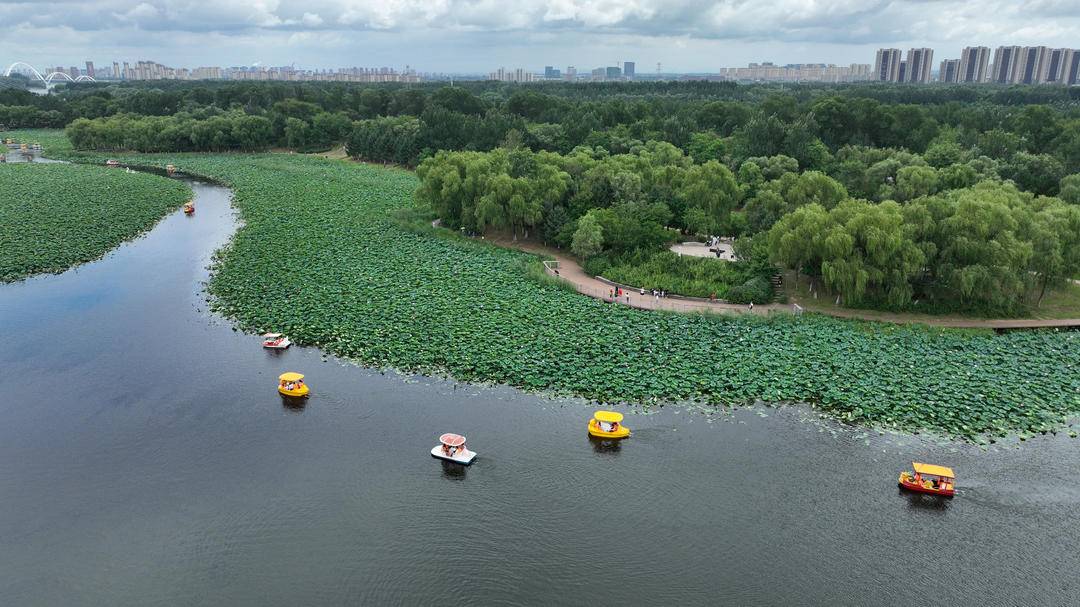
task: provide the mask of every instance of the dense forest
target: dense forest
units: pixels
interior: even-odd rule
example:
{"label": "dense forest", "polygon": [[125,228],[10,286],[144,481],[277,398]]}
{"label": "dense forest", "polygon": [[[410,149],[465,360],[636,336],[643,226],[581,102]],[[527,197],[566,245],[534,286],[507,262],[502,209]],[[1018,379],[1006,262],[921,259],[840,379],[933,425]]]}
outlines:
{"label": "dense forest", "polygon": [[[784,267],[833,292],[842,304],[896,309],[957,310],[1016,315],[1038,304],[1047,291],[1080,274],[1080,89],[1060,87],[853,85],[743,85],[701,82],[506,85],[499,83],[388,85],[154,82],[125,85],[78,84],[46,97],[11,89],[0,91],[0,123],[12,127],[63,127],[77,149],[156,151],[316,150],[343,144],[355,159],[416,167],[422,183],[417,196],[450,227],[476,234],[495,229],[570,249],[594,273],[692,295],[715,295],[734,301],[762,301],[773,297],[768,277]],[[714,235],[735,236],[738,264],[676,258],[665,250],[672,241]]]}

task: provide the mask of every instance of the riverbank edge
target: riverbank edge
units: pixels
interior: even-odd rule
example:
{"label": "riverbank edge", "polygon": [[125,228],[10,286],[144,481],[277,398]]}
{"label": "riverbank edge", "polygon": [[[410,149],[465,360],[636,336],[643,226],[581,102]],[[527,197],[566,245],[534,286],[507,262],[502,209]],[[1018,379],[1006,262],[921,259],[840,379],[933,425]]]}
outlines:
{"label": "riverbank edge", "polygon": [[[184,203],[191,200],[194,194],[190,187],[180,182],[186,192],[183,197],[178,197],[176,202],[150,221],[141,225],[137,230],[130,232],[120,240],[92,257],[87,256],[74,261],[65,267],[45,270],[39,270],[22,274],[10,280],[0,279],[0,285],[7,284],[13,284],[38,277],[54,275],[59,275],[87,264],[103,259],[123,245],[139,239],[151,231],[164,219],[181,208]],[[81,166],[94,166],[87,163],[81,163],[59,158],[48,157],[51,160]],[[20,162],[11,164],[25,164]]]}
{"label": "riverbank edge", "polygon": [[[927,426],[910,427],[884,423],[860,417],[856,419],[852,415],[841,410],[835,410],[824,402],[819,402],[812,397],[793,400],[759,401],[766,404],[804,403],[829,418],[846,425],[888,432],[898,432],[904,434],[931,434],[949,437],[954,440],[978,444],[987,444],[1006,436],[1016,436],[1022,440],[1038,433],[1018,428],[1009,430],[1002,434],[996,433],[991,434],[969,435],[949,432],[947,428]],[[403,373],[413,373],[450,379],[467,384],[485,385],[496,384],[512,386],[525,392],[571,396],[594,403],[594,399],[584,395],[549,389],[538,390],[506,382],[471,378],[458,378],[449,368],[398,368],[391,365],[370,364],[333,350],[322,349],[322,344],[312,343],[307,345],[317,346],[326,354],[349,361],[362,367],[380,369],[391,369]],[[132,156],[122,157],[133,166],[142,166],[159,169],[166,163],[163,159]],[[742,402],[717,402],[690,400],[694,403],[699,403],[720,409],[729,408],[740,408],[754,404],[749,400]],[[639,404],[647,407],[651,405],[678,404],[680,399],[655,398],[644,401],[611,401],[632,404]],[[76,153],[69,158],[77,162],[93,162],[104,156],[93,153]],[[185,171],[186,175],[214,182],[234,190],[232,183],[190,171]],[[1067,417],[1058,421],[1055,428],[1044,427],[1041,433],[1053,433],[1071,426],[1072,417]],[[234,236],[215,253],[211,274],[222,261],[221,256],[232,244]],[[935,331],[969,333],[964,330],[941,329],[926,327]],[[472,239],[464,239],[477,244],[502,248],[490,243],[477,242]],[[243,218],[242,208],[234,207]],[[865,323],[869,325],[880,325],[880,323]],[[761,318],[758,322],[770,322]],[[534,259],[535,255],[525,253]],[[853,324],[863,324],[857,321]],[[211,297],[208,291],[206,296]],[[1075,433],[1070,431],[1070,436]]]}

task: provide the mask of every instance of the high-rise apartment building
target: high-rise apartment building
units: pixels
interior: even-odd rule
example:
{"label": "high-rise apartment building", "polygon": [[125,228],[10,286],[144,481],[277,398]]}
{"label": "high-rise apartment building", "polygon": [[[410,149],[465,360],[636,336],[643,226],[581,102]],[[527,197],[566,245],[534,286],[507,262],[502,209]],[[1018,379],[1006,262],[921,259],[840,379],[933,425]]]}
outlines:
{"label": "high-rise apartment building", "polygon": [[611,66],[605,68],[605,77],[610,80],[616,80],[620,78],[622,74],[621,68],[617,66]]}
{"label": "high-rise apartment building", "polygon": [[958,81],[960,61],[959,59],[954,59],[950,60],[945,60],[941,61],[939,69],[939,81],[945,83],[957,83]]}
{"label": "high-rise apartment building", "polygon": [[94,65],[93,61],[85,61],[86,75],[91,78],[95,78],[96,74]]}
{"label": "high-rise apartment building", "polygon": [[993,65],[991,71],[991,81],[997,83],[1010,83],[1015,82],[1016,74],[1019,63],[1019,56],[1022,50],[1020,46],[1000,46],[994,51]]}
{"label": "high-rise apartment building", "polygon": [[883,48],[878,50],[876,55],[874,69],[874,75],[873,80],[888,82],[896,82],[900,80],[899,71],[901,60],[901,53],[900,49],[887,49]]}
{"label": "high-rise apartment building", "polygon": [[1062,84],[1075,85],[1080,84],[1080,50],[1074,49],[1070,49],[1069,55],[1064,61],[1064,65],[1062,75]]}
{"label": "high-rise apartment building", "polygon": [[577,70],[575,66],[567,66],[564,76],[565,80],[573,82],[577,79]]}
{"label": "high-rise apartment building", "polygon": [[623,76],[629,80],[633,80],[635,76],[635,72],[636,68],[635,62],[623,62]]}
{"label": "high-rise apartment building", "polygon": [[1046,69],[1044,82],[1058,84],[1067,84],[1068,72],[1068,67],[1071,62],[1073,55],[1077,52],[1072,49],[1062,48],[1049,50],[1046,60]]}
{"label": "high-rise apartment building", "polygon": [[908,77],[908,73],[909,65],[907,60],[900,60],[897,72],[897,78],[896,82],[905,82]]}
{"label": "high-rise apartment building", "polygon": [[112,64],[112,78],[115,80],[121,80],[121,74],[120,67],[118,62],[114,61]]}
{"label": "high-rise apartment building", "polygon": [[987,69],[990,53],[989,47],[980,46],[978,47],[965,47],[962,52],[959,62],[959,72],[957,81],[967,83],[978,83],[986,81],[988,75]]}
{"label": "high-rise apartment building", "polygon": [[1022,48],[1020,54],[1014,82],[1025,84],[1038,84],[1046,81],[1046,72],[1049,49],[1044,46],[1037,46],[1035,47],[1026,47]]}
{"label": "high-rise apartment building", "polygon": [[931,81],[931,71],[933,55],[933,49],[927,48],[913,48],[908,51],[906,60],[907,66],[905,77],[901,79],[902,82],[925,83]]}

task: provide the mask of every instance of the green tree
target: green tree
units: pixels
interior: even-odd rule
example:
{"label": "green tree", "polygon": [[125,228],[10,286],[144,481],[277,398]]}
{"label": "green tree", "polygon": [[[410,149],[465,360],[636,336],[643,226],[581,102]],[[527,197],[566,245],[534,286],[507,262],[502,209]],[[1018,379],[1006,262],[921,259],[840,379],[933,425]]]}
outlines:
{"label": "green tree", "polygon": [[1061,179],[1059,197],[1068,204],[1080,205],[1080,174],[1073,174]]}
{"label": "green tree", "polygon": [[587,259],[600,253],[604,242],[604,235],[601,227],[594,214],[590,213],[578,219],[577,228],[574,233],[571,247],[571,251],[580,258]]}

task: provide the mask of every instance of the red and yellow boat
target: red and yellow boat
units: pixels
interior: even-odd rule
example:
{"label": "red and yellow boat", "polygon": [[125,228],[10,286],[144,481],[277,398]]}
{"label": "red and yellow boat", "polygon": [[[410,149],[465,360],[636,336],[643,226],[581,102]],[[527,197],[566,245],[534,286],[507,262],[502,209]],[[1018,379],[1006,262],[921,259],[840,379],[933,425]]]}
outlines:
{"label": "red and yellow boat", "polygon": [[955,492],[955,475],[952,469],[948,467],[916,462],[912,463],[913,472],[905,471],[901,473],[898,482],[899,486],[910,491],[952,497]]}

